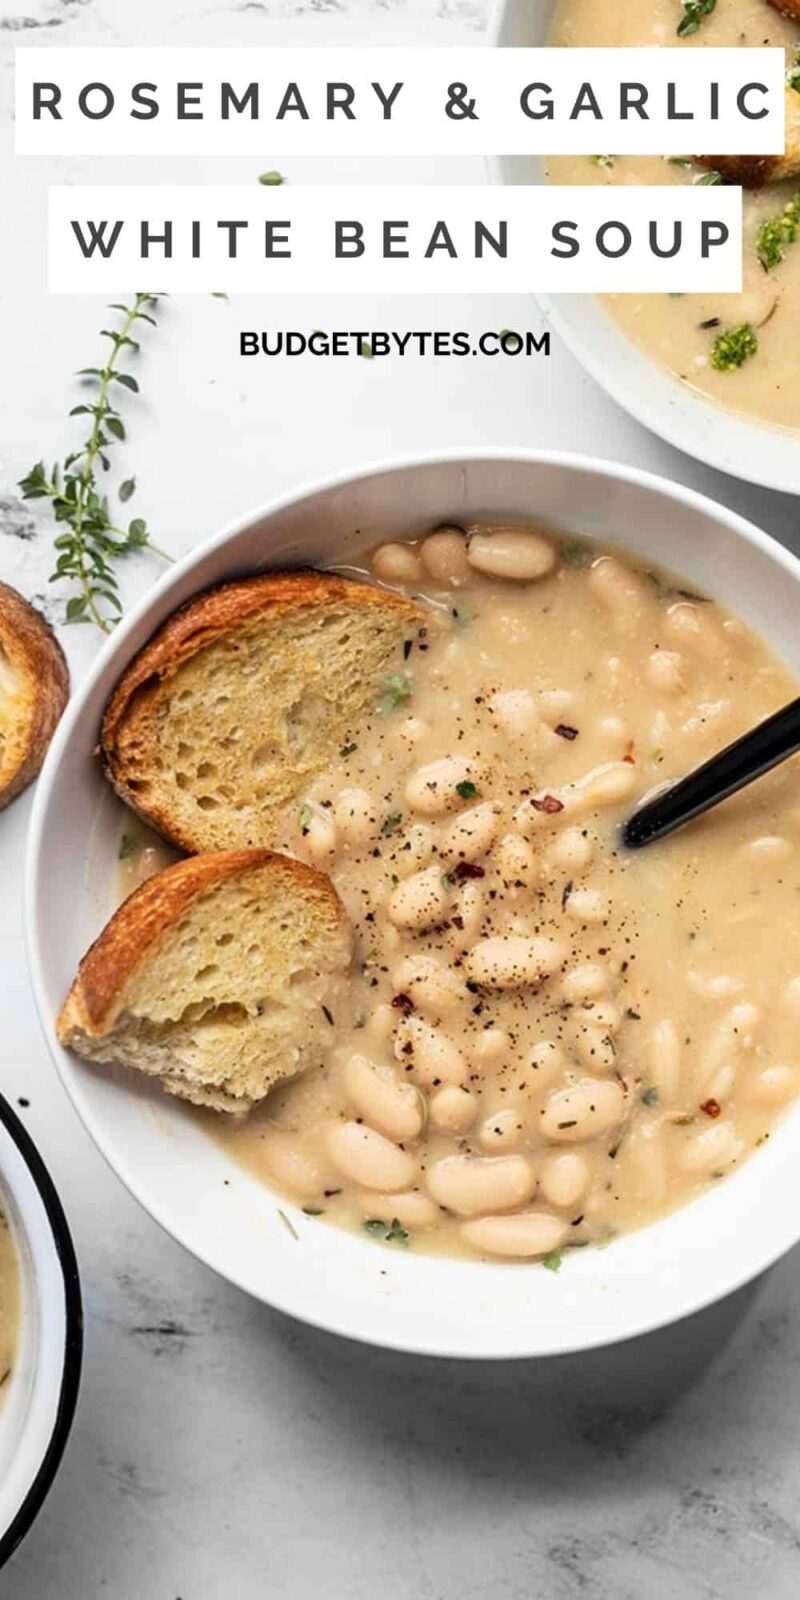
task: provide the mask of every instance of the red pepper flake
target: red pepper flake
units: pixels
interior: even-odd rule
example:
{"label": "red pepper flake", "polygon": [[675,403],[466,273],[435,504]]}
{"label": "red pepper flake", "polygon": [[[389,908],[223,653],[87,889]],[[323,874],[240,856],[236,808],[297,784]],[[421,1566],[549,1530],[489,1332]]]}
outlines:
{"label": "red pepper flake", "polygon": [[721,1113],[721,1107],[718,1101],[712,1097],[700,1104],[700,1110],[712,1119],[716,1119]]}
{"label": "red pepper flake", "polygon": [[628,743],[626,751],[623,757],[623,761],[630,764],[635,764],[635,757],[634,753],[635,745],[633,738]]}
{"label": "red pepper flake", "polygon": [[462,860],[455,865],[450,874],[451,879],[456,882],[461,882],[470,879],[481,879],[485,877],[485,869],[479,865]]}
{"label": "red pepper flake", "polygon": [[400,1011],[405,1015],[412,1013],[415,1009],[414,1002],[407,993],[402,992],[395,995],[392,999],[391,1006]]}
{"label": "red pepper flake", "polygon": [[560,812],[564,809],[564,804],[555,796],[549,793],[540,798],[531,797],[531,804],[537,811],[549,814],[556,814]]}
{"label": "red pepper flake", "polygon": [[578,737],[578,729],[570,725],[560,723],[555,726],[554,731],[557,735],[571,742]]}

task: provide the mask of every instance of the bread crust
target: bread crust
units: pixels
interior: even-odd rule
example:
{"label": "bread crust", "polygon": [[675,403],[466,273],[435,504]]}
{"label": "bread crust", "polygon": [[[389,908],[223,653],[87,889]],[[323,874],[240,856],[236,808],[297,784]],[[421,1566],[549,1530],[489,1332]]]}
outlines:
{"label": "bread crust", "polygon": [[773,9],[786,18],[800,23],[800,0],[767,0],[767,2]]}
{"label": "bread crust", "polygon": [[13,712],[9,718],[10,737],[6,742],[13,752],[8,768],[0,767],[0,809],[4,808],[32,782],[40,770],[51,739],[69,697],[69,673],[63,652],[50,626],[40,613],[11,586],[0,582],[0,647],[19,676],[21,685],[20,714],[15,732]]}
{"label": "bread crust", "polygon": [[60,1042],[68,1045],[75,1030],[93,1038],[101,1038],[114,1023],[127,984],[163,934],[185,914],[198,896],[223,880],[262,866],[273,866],[299,885],[315,892],[344,932],[350,929],[349,918],[329,878],[301,861],[265,849],[255,848],[193,856],[160,871],[133,892],[118,909],[82,959],[76,977],[56,1022]]}
{"label": "bread crust", "polygon": [[121,744],[131,712],[153,698],[188,659],[216,641],[267,614],[277,622],[296,610],[346,603],[365,608],[393,608],[407,615],[410,625],[418,626],[430,620],[429,612],[402,594],[328,573],[306,570],[271,573],[235,580],[192,597],[166,620],[126,668],[107,702],[101,725],[100,752],[106,777],[124,802],[179,848],[192,852],[197,846],[182,833],[174,818],[153,799],[143,808],[129,779]]}

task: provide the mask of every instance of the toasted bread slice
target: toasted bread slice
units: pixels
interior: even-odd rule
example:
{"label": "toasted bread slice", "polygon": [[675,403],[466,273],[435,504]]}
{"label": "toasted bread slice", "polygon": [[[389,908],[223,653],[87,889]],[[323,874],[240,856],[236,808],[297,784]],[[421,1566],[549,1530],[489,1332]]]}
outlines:
{"label": "toasted bread slice", "polygon": [[431,612],[396,593],[326,573],[296,572],[253,577],[200,595],[174,614],[131,663],[110,698],[102,723],[101,746],[107,775],[122,798],[168,839],[190,852],[284,843],[309,784],[349,742],[357,742],[365,720],[376,710],[388,675],[403,668],[404,648],[431,619]]}
{"label": "toasted bread slice", "polygon": [[157,873],[124,902],[85,956],[56,1025],[61,1042],[89,1061],[126,1066],[158,1078],[169,1093],[222,1112],[246,1111],[266,1096],[272,1087],[320,1061],[338,986],[350,963],[351,937],[349,919],[328,877],[296,860],[259,849],[192,857]]}
{"label": "toasted bread slice", "polygon": [[[784,155],[701,156],[696,159],[701,166],[719,171],[727,181],[751,189],[800,177],[800,94],[787,86],[785,93],[786,105],[785,124],[786,138]],[[796,1],[800,15],[800,0]]]}
{"label": "toasted bread slice", "polygon": [[768,0],[768,4],[781,15],[789,19],[800,23],[800,0]]}
{"label": "toasted bread slice", "polygon": [[54,731],[66,704],[69,692],[69,675],[64,655],[48,623],[14,588],[0,582],[0,810],[30,784],[39,772]]}

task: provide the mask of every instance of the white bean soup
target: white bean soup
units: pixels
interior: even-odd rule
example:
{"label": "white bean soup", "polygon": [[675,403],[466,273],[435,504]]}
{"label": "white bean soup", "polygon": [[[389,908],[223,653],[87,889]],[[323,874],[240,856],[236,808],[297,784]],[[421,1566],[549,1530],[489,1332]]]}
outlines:
{"label": "white bean soup", "polygon": [[800,1012],[800,812],[796,763],[787,764],[679,835],[637,854],[620,848],[618,824],[644,794],[687,771],[798,692],[792,677],[744,622],[670,577],[618,554],[532,529],[448,529],[372,551],[364,576],[429,601],[431,626],[380,688],[373,721],[351,731],[337,764],[307,793],[283,847],[329,872],[352,918],[356,939],[355,969],[329,1009],[330,1047],[321,1066],[278,1090],[247,1120],[203,1117],[232,1155],[315,1218],[366,1231],[390,1247],[557,1263],[564,1248],[597,1244],[660,1217],[728,1174],[764,1141],[800,1082],[796,1037]]}

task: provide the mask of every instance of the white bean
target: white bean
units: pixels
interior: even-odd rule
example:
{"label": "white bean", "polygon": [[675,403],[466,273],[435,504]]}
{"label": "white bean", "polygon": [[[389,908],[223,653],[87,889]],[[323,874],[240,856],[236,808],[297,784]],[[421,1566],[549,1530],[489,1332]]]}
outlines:
{"label": "white bean", "polygon": [[394,1141],[415,1140],[420,1136],[424,1125],[424,1101],[420,1091],[413,1083],[399,1081],[390,1066],[378,1066],[363,1055],[355,1054],[348,1059],[343,1072],[343,1079],[346,1095],[357,1113],[365,1118],[370,1125]]}
{"label": "white bean", "polygon": [[582,963],[566,973],[561,983],[561,993],[564,1000],[571,1004],[577,1003],[596,998],[606,993],[609,987],[610,975],[607,968],[597,963]]}
{"label": "white bean", "polygon": [[537,1091],[547,1086],[565,1068],[565,1058],[562,1046],[556,1041],[542,1039],[535,1044],[531,1052],[530,1065]]}
{"label": "white bean", "polygon": [[415,1015],[404,1017],[398,1028],[395,1049],[396,1058],[413,1079],[429,1091],[447,1083],[463,1086],[468,1076],[466,1059],[460,1049],[439,1029],[434,1028]]}
{"label": "white bean", "polygon": [[583,924],[598,924],[607,920],[610,910],[608,897],[597,890],[587,887],[579,887],[571,889],[564,901],[564,911],[568,917]]}
{"label": "white bean", "polygon": [[466,959],[466,968],[469,978],[483,987],[496,990],[508,990],[539,985],[563,963],[566,952],[563,942],[544,936],[530,938],[497,936],[480,941],[470,952]]}
{"label": "white bean", "polygon": [[654,1025],[646,1041],[646,1059],[649,1071],[649,1079],[661,1102],[666,1105],[674,1104],[680,1089],[681,1075],[681,1048],[677,1028],[671,1019],[663,1018]]}
{"label": "white bean", "polygon": [[495,1068],[508,1057],[512,1047],[512,1041],[509,1035],[503,1028],[490,1027],[485,1029],[472,1041],[469,1052],[472,1064],[480,1071],[489,1068]]}
{"label": "white bean", "polygon": [[533,886],[539,879],[539,862],[529,843],[520,833],[505,833],[499,840],[493,854],[493,862],[503,882],[507,887],[524,888]]}
{"label": "white bean", "polygon": [[798,1088],[798,1079],[797,1072],[787,1065],[774,1064],[748,1074],[743,1086],[746,1097],[750,1102],[759,1106],[771,1107],[784,1105],[794,1096]]}
{"label": "white bean", "polygon": [[459,785],[473,784],[477,789],[484,777],[478,762],[465,757],[447,756],[423,765],[410,775],[405,788],[405,800],[411,809],[430,817],[441,816],[463,805],[463,797],[459,792]]}
{"label": "white bean", "polygon": [[622,1144],[617,1159],[619,1172],[624,1175],[625,1184],[636,1197],[646,1201],[650,1206],[663,1204],[667,1196],[669,1184],[669,1172],[664,1145],[664,1122],[650,1118],[634,1127]]}
{"label": "white bean", "polygon": [[522,1113],[518,1107],[507,1106],[490,1116],[483,1122],[478,1132],[478,1140],[484,1150],[490,1153],[497,1151],[514,1149],[519,1143],[524,1132],[524,1125]]}
{"label": "white bean", "polygon": [[396,1012],[387,1002],[381,1002],[374,1007],[367,1020],[364,1029],[364,1033],[372,1041],[379,1043],[385,1043],[392,1038],[397,1019]]}
{"label": "white bean", "polygon": [[665,620],[665,628],[676,641],[704,659],[709,659],[722,653],[723,637],[710,616],[693,602],[681,601],[669,607]]}
{"label": "white bean", "polygon": [[575,1039],[576,1050],[583,1063],[592,1070],[608,1072],[613,1070],[616,1062],[616,1050],[609,1030],[600,1026],[589,1025],[577,1027]]}
{"label": "white bean", "polygon": [[393,981],[396,991],[402,994],[408,994],[416,1006],[437,1019],[450,1014],[469,998],[469,991],[455,972],[441,965],[435,958],[425,955],[407,956],[393,974]]}
{"label": "white bean", "polygon": [[330,862],[336,850],[336,830],[332,817],[325,812],[314,812],[303,830],[305,845],[315,864],[324,865]]}
{"label": "white bean", "polygon": [[459,587],[470,575],[466,539],[463,531],[453,528],[442,528],[429,535],[423,542],[420,553],[423,565],[433,581],[452,587]]}
{"label": "white bean", "polygon": [[543,1211],[531,1211],[510,1216],[493,1216],[480,1218],[462,1224],[460,1232],[465,1242],[478,1252],[504,1257],[531,1258],[548,1255],[562,1246],[568,1236],[568,1225],[561,1219]]}
{"label": "white bean", "polygon": [[678,652],[657,648],[648,656],[647,669],[647,676],[651,685],[659,692],[671,695],[677,695],[685,692],[686,682],[683,656]]}
{"label": "white bean", "polygon": [[400,878],[405,879],[427,866],[432,861],[434,846],[434,834],[430,825],[419,823],[406,829],[392,854],[392,862],[395,872]]}
{"label": "white bean", "polygon": [[636,774],[634,764],[626,760],[598,765],[574,784],[571,799],[572,809],[591,810],[618,803],[630,797],[636,786]]}
{"label": "white bean", "polygon": [[390,1226],[396,1219],[407,1230],[420,1231],[434,1227],[439,1220],[439,1211],[429,1198],[418,1190],[414,1189],[403,1192],[386,1194],[369,1191],[356,1197],[363,1215],[368,1219],[380,1220]]}
{"label": "white bean", "polygon": [[777,863],[786,860],[793,854],[794,848],[791,841],[782,836],[770,835],[762,835],[748,842],[742,849],[742,854],[757,865]]}
{"label": "white bean", "polygon": [[451,1084],[439,1090],[431,1097],[429,1111],[431,1124],[439,1130],[455,1134],[462,1134],[472,1126],[476,1116],[478,1103],[474,1095],[465,1089]]}
{"label": "white bean", "polygon": [[471,863],[476,861],[490,849],[499,831],[501,824],[499,809],[494,802],[486,801],[463,812],[450,823],[441,836],[439,843],[439,854],[446,860],[457,858]]}
{"label": "white bean", "polygon": [[389,898],[387,909],[389,919],[398,928],[420,931],[434,927],[444,921],[450,897],[440,866],[434,865],[414,874],[409,878],[395,886]]}
{"label": "white bean", "polygon": [[593,840],[586,830],[575,827],[568,827],[555,837],[548,849],[548,861],[554,865],[570,872],[577,872],[591,864],[594,852]]}
{"label": "white bean", "polygon": [[464,1215],[506,1211],[522,1204],[535,1192],[536,1180],[532,1169],[523,1156],[482,1157],[467,1155],[453,1155],[435,1162],[427,1174],[428,1188],[434,1200],[446,1209]]}
{"label": "white bean", "polygon": [[484,909],[484,894],[479,884],[467,881],[461,885],[451,908],[450,925],[450,934],[451,942],[458,951],[467,951],[479,934],[483,919]]}
{"label": "white bean", "polygon": [[546,1156],[539,1175],[539,1184],[545,1199],[551,1204],[560,1208],[571,1209],[581,1201],[588,1189],[591,1178],[591,1170],[587,1161],[578,1151],[554,1151]]}
{"label": "white bean", "polygon": [[418,555],[410,545],[396,542],[391,542],[377,548],[373,553],[371,562],[373,574],[382,582],[390,584],[419,584],[423,576],[423,568]]}
{"label": "white bean", "polygon": [[308,1199],[318,1196],[327,1185],[330,1171],[305,1149],[296,1136],[276,1126],[270,1125],[265,1129],[259,1144],[259,1154],[264,1160],[269,1173],[279,1185],[302,1199]]}
{"label": "white bean", "polygon": [[754,1042],[754,1031],[760,1019],[760,1013],[756,1006],[747,1002],[738,1002],[717,1024],[701,1054],[698,1081],[701,1091],[710,1092],[711,1084],[722,1068],[729,1064],[735,1065],[743,1053],[752,1049]]}
{"label": "white bean", "polygon": [[376,830],[377,819],[372,799],[368,791],[362,788],[345,788],[334,798],[333,815],[339,839],[346,844],[364,844],[370,840]]}
{"label": "white bean", "polygon": [[730,1122],[718,1121],[698,1132],[693,1131],[687,1135],[679,1156],[679,1163],[683,1171],[697,1175],[706,1175],[723,1170],[738,1158],[744,1148],[742,1141],[738,1139]]}
{"label": "white bean", "polygon": [[481,573],[504,580],[528,582],[538,580],[552,571],[556,564],[557,554],[555,546],[551,540],[534,530],[498,527],[489,531],[470,532],[467,555],[470,566]]}
{"label": "white bean", "polygon": [[555,1143],[570,1143],[604,1136],[620,1123],[624,1114],[625,1100],[622,1088],[617,1081],[586,1078],[550,1095],[541,1114],[540,1127],[544,1137]]}
{"label": "white bean", "polygon": [[328,1131],[327,1144],[330,1157],[342,1175],[363,1187],[389,1193],[411,1188],[417,1175],[416,1164],[412,1157],[378,1132],[355,1121],[334,1124]]}
{"label": "white bean", "polygon": [[534,698],[528,690],[520,689],[494,693],[487,701],[487,707],[504,733],[513,740],[520,743],[531,740],[537,729],[539,722],[539,715]]}
{"label": "white bean", "polygon": [[603,556],[594,561],[588,573],[588,587],[612,614],[621,631],[628,631],[634,628],[643,610],[651,601],[643,580],[628,567],[612,556]]}

